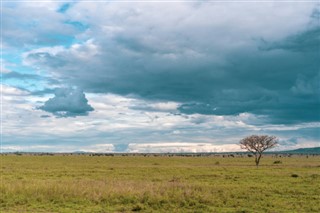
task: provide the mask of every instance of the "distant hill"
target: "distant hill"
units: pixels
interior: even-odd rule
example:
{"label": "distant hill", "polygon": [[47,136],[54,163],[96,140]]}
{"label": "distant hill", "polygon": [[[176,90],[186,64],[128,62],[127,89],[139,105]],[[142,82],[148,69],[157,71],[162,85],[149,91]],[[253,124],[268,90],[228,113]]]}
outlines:
{"label": "distant hill", "polygon": [[282,153],[297,154],[320,154],[320,147],[315,147],[311,148],[302,148],[293,150],[281,151]]}

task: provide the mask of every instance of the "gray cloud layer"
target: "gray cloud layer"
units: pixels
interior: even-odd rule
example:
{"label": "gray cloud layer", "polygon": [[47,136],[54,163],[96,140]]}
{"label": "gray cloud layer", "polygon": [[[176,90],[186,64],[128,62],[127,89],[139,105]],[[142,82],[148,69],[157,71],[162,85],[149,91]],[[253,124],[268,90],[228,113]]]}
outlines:
{"label": "gray cloud layer", "polygon": [[[101,4],[97,5],[75,4],[69,7],[64,13],[71,20],[89,27],[75,37],[83,41],[68,47],[64,46],[38,49],[30,51],[25,55],[25,63],[45,69],[57,76],[65,84],[78,86],[87,92],[100,93],[114,93],[122,95],[132,94],[148,100],[174,101],[182,103],[179,109],[181,113],[194,114],[236,115],[243,112],[248,112],[258,115],[265,115],[270,123],[290,123],[320,121],[319,78],[319,53],[316,47],[319,43],[319,26],[317,22],[317,11],[314,4],[278,4],[274,8],[274,3],[270,4],[198,4],[179,3],[169,6],[165,4],[131,4]],[[50,111],[55,112],[55,109],[44,107]]]}

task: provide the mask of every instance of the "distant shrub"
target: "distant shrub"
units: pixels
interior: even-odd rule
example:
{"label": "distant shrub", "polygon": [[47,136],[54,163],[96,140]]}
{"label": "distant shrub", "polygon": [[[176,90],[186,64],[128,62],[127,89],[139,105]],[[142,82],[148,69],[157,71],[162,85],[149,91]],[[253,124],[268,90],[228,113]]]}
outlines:
{"label": "distant shrub", "polygon": [[216,160],[215,165],[220,165],[220,163],[221,162],[217,161]]}
{"label": "distant shrub", "polygon": [[18,156],[21,156],[23,154],[18,152],[17,152],[13,153]]}
{"label": "distant shrub", "polygon": [[297,178],[298,176],[299,178],[298,174],[292,174],[291,177]]}
{"label": "distant shrub", "polygon": [[278,160],[276,161],[274,161],[273,164],[282,164],[282,161]]}

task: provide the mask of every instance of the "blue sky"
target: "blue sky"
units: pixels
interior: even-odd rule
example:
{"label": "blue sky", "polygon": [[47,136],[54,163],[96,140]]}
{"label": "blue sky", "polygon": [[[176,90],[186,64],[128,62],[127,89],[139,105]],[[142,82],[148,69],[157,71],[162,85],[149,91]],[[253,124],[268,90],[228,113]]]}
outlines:
{"label": "blue sky", "polygon": [[319,23],[320,7],[317,2],[281,2],[277,1],[231,2],[198,1],[186,2],[149,2],[127,1],[119,2],[51,1],[35,2],[3,1],[2,6],[2,56],[1,60],[3,109],[2,122],[2,151],[43,151],[66,152],[72,151],[123,152],[193,152],[216,151],[239,151],[238,141],[250,134],[269,134],[277,136],[280,141],[279,150],[306,147],[320,146],[320,27]]}

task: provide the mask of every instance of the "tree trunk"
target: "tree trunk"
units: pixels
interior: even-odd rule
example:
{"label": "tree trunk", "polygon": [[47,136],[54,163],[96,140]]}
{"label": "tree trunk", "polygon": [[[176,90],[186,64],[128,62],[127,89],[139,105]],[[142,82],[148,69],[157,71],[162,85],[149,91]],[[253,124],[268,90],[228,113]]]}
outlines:
{"label": "tree trunk", "polygon": [[260,159],[262,155],[261,153],[257,153],[255,156],[255,159],[256,167],[260,166],[259,165]]}

